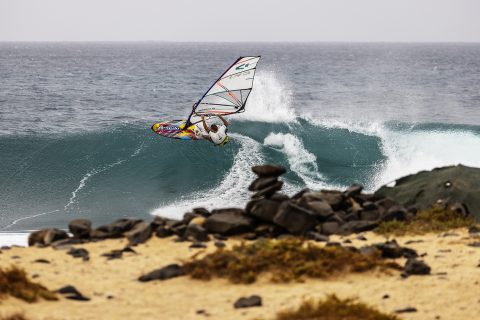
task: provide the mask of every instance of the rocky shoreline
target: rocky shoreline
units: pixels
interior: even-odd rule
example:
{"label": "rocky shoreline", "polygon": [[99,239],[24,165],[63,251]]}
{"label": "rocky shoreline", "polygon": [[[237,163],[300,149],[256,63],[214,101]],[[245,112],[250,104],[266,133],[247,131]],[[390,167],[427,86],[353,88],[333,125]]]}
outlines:
{"label": "rocky shoreline", "polygon": [[[396,202],[391,188],[387,197],[385,190],[372,194],[364,193],[362,186],[356,184],[343,191],[329,190],[314,191],[306,189],[290,197],[280,191],[283,184],[280,178],[286,169],[275,165],[264,165],[251,168],[258,177],[250,184],[251,200],[242,208],[226,208],[211,210],[196,208],[185,214],[181,221],[156,216],[151,222],[135,219],[122,219],[94,228],[90,221],[82,219],[72,220],[68,226],[69,232],[57,229],[44,229],[31,233],[28,240],[30,248],[5,247],[0,250],[0,267],[3,271],[12,266],[23,268],[31,280],[39,280],[59,296],[59,301],[43,301],[27,304],[11,296],[0,302],[0,318],[19,311],[29,319],[87,319],[98,316],[90,312],[82,314],[80,304],[85,303],[95,312],[106,312],[101,318],[116,319],[128,314],[132,316],[147,302],[153,303],[159,295],[163,300],[159,303],[170,319],[207,317],[211,319],[272,319],[282,307],[299,305],[304,296],[336,294],[346,298],[355,297],[388,313],[401,315],[401,319],[449,319],[447,306],[436,306],[448,297],[432,301],[425,299],[441,290],[453,290],[466,300],[461,303],[463,310],[456,310],[456,319],[466,318],[480,307],[471,301],[480,275],[479,229],[474,224],[471,198],[458,191],[458,182],[453,178],[442,182],[442,197],[430,196],[435,201],[430,206],[468,223],[469,228],[422,235],[407,235],[394,239],[389,235],[381,235],[377,232],[387,224],[408,223],[418,218],[424,208],[414,201]],[[157,318],[159,310],[155,304],[145,309],[144,318]],[[61,304],[71,313],[58,313],[56,304]],[[382,298],[373,300],[372,293]],[[409,186],[408,191],[420,193]],[[225,302],[216,305],[215,299]],[[136,292],[144,293],[138,298]]]}

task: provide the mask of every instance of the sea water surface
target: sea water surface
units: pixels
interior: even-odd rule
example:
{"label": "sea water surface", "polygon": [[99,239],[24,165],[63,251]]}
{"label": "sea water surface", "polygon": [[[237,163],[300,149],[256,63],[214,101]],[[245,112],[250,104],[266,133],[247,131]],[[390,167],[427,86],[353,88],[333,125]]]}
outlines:
{"label": "sea water surface", "polygon": [[[45,227],[66,228],[68,221],[75,218],[89,218],[97,225],[122,217],[148,218],[151,214],[179,218],[192,207],[204,206],[208,208],[244,205],[250,195],[246,188],[255,177],[249,168],[253,165],[270,162],[284,165],[289,171],[284,177],[286,193],[292,193],[304,188],[344,188],[355,182],[363,184],[369,192],[401,176],[435,167],[460,163],[480,167],[480,44],[355,44],[329,43],[313,44],[279,43],[0,43],[0,232],[17,232]],[[153,122],[186,117],[192,105],[224,70],[240,55],[262,55],[254,85],[245,113],[230,117],[231,142],[224,148],[216,147],[204,141],[180,141],[163,138],[150,131]]]}

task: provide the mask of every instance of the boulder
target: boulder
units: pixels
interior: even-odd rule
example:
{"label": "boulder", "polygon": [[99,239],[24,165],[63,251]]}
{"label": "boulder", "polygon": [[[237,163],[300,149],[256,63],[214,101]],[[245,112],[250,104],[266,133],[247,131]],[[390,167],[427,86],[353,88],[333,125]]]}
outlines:
{"label": "boulder", "polygon": [[122,237],[124,233],[129,231],[137,224],[143,222],[143,220],[138,219],[122,218],[124,219],[119,219],[110,224],[101,226],[91,231],[90,236],[92,238],[98,238],[102,239],[107,238],[117,238]]}
{"label": "boulder", "polygon": [[217,233],[225,235],[231,235],[243,233],[248,232],[253,230],[255,226],[255,222],[252,218],[245,215],[243,209],[231,208],[227,209],[213,210],[211,216],[206,219],[204,226],[206,230],[210,233]]}
{"label": "boulder", "polygon": [[386,212],[381,218],[384,222],[396,220],[399,221],[406,221],[409,215],[408,211],[403,206],[397,205],[393,205],[395,206],[390,207]]}
{"label": "boulder", "polygon": [[328,202],[322,200],[318,201],[319,200],[315,201],[307,202],[307,208],[311,210],[313,214],[318,220],[323,221],[324,221],[334,213],[333,209],[332,208],[328,203]]}
{"label": "boulder", "polygon": [[171,264],[159,269],[157,269],[147,274],[141,276],[138,280],[141,282],[146,282],[154,280],[165,280],[184,275],[185,274],[180,265],[176,264]]}
{"label": "boulder", "polygon": [[430,274],[431,270],[431,268],[424,262],[420,260],[414,259],[408,259],[405,265],[404,272],[405,276],[414,275],[426,275]]}
{"label": "boulder", "polygon": [[269,177],[261,178],[262,177],[255,179],[250,185],[248,188],[249,191],[258,191],[265,188],[270,186],[274,184],[278,181],[277,178],[278,177]]}
{"label": "boulder", "polygon": [[197,208],[192,209],[192,212],[198,215],[200,215],[204,217],[208,217],[210,215],[210,211],[205,208],[201,207],[197,207]]}
{"label": "boulder", "polygon": [[358,195],[362,192],[363,188],[363,186],[359,184],[352,184],[348,189],[344,191],[344,195],[348,198],[349,197],[357,196]]}
{"label": "boulder", "polygon": [[469,167],[461,165],[438,168],[428,171],[423,171],[396,180],[394,187],[384,186],[375,192],[376,195],[390,197],[396,201],[406,206],[415,205],[418,209],[423,210],[428,208],[439,200],[448,203],[461,203],[465,205],[469,212],[473,214],[478,221],[480,218],[480,182],[480,168]]}
{"label": "boulder", "polygon": [[210,240],[210,238],[207,231],[201,225],[195,224],[190,223],[187,227],[184,236],[185,239],[190,240],[196,242],[205,242]]}
{"label": "boulder", "polygon": [[256,200],[250,202],[251,203],[250,207],[247,203],[248,212],[246,209],[247,214],[268,222],[273,222],[274,217],[276,214],[280,205],[278,202],[267,199]]}
{"label": "boulder", "polygon": [[88,261],[89,259],[89,251],[83,248],[72,248],[66,253],[68,254],[75,258],[82,258],[83,261]]}
{"label": "boulder", "polygon": [[278,211],[273,220],[275,224],[286,229],[292,234],[300,235],[310,230],[315,226],[316,222],[315,218],[312,212],[301,207],[289,201],[286,201],[281,204]]}
{"label": "boulder", "polygon": [[380,219],[381,215],[380,211],[375,209],[371,210],[365,211],[363,211],[359,213],[360,220],[369,221],[376,221]]}
{"label": "boulder", "polygon": [[253,195],[252,194],[252,198],[269,197],[273,195],[273,194],[281,189],[283,185],[283,181],[278,181],[273,184],[265,188],[260,190]]}
{"label": "boulder", "polygon": [[278,165],[266,164],[268,165],[264,165],[254,166],[253,165],[252,170],[257,176],[262,177],[277,177],[285,173],[286,173],[286,169],[283,167]]}
{"label": "boulder", "polygon": [[276,192],[268,198],[273,201],[275,201],[281,203],[281,202],[290,200],[289,196],[283,193],[279,192]]}
{"label": "boulder", "polygon": [[146,242],[151,236],[153,232],[151,225],[146,223],[147,222],[141,222],[137,224],[131,230],[125,233],[126,238],[127,237],[129,244],[129,246],[135,246],[142,243]]}
{"label": "boulder", "polygon": [[79,301],[89,301],[90,299],[78,291],[75,287],[71,285],[67,285],[57,290],[57,292],[61,294],[67,299]]}
{"label": "boulder", "polygon": [[190,221],[197,217],[199,217],[201,216],[192,212],[186,212],[183,217],[182,222],[186,225],[187,225],[191,222]]}
{"label": "boulder", "polygon": [[338,234],[340,231],[340,224],[337,222],[332,221],[330,222],[326,222],[321,225],[321,229],[320,230],[323,235],[327,235],[328,236],[334,234]]}
{"label": "boulder", "polygon": [[84,239],[90,237],[90,233],[92,224],[90,220],[86,219],[74,219],[69,222],[68,226],[69,230],[73,235],[76,238]]}
{"label": "boulder", "polygon": [[47,246],[51,244],[56,241],[66,239],[70,237],[68,235],[65,231],[53,228],[49,229],[44,229],[32,232],[28,238],[28,246],[38,245]]}
{"label": "boulder", "polygon": [[234,308],[247,308],[251,307],[262,306],[262,299],[260,296],[256,295],[253,295],[249,297],[242,297],[237,300],[234,304]]}
{"label": "boulder", "polygon": [[340,233],[343,234],[347,234],[358,233],[368,231],[375,229],[378,225],[378,222],[374,221],[350,221],[343,224],[340,228]]}

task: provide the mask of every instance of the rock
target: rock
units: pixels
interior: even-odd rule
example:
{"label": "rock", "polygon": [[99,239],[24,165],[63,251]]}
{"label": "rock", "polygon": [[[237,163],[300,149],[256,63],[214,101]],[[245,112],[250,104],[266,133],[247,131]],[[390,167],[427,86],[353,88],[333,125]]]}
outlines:
{"label": "rock", "polygon": [[380,210],[372,209],[374,210],[364,211],[360,212],[359,216],[360,218],[360,220],[369,221],[376,221],[380,219],[381,215],[382,214],[378,211]]}
{"label": "rock", "polygon": [[50,264],[50,261],[49,260],[40,258],[41,259],[37,259],[32,262],[36,263],[49,264]]}
{"label": "rock", "polygon": [[395,239],[384,243],[378,244],[376,246],[381,252],[382,253],[382,257],[386,258],[390,258],[394,259],[399,258],[403,256],[403,248],[399,246]]}
{"label": "rock", "polygon": [[348,199],[348,197],[352,197],[360,194],[363,189],[363,186],[359,184],[352,184],[345,192],[344,190],[344,194]]}
{"label": "rock", "polygon": [[345,196],[339,191],[332,191],[324,190],[320,192],[320,195],[321,199],[329,203],[333,210],[337,211],[342,209],[343,203],[345,199]]}
{"label": "rock", "polygon": [[76,238],[82,239],[86,239],[90,237],[90,233],[92,224],[90,220],[86,219],[74,219],[69,222],[68,226],[69,230],[73,235]]}
{"label": "rock", "polygon": [[412,313],[417,312],[417,309],[413,307],[406,307],[408,308],[398,309],[394,311],[394,312],[398,314],[405,313]]}
{"label": "rock", "polygon": [[281,202],[290,200],[289,196],[283,193],[279,192],[276,192],[268,198],[273,201],[275,201],[281,203]]}
{"label": "rock", "polygon": [[72,248],[66,253],[68,254],[75,258],[82,258],[83,261],[88,261],[89,259],[89,253],[86,249],[82,248]]}
{"label": "rock", "polygon": [[90,232],[90,238],[97,238],[101,239],[122,237],[124,233],[129,231],[135,227],[135,226],[140,223],[144,221],[139,219],[134,219],[122,218],[124,219],[119,219],[110,224],[101,226],[95,229]]}
{"label": "rock", "polygon": [[200,225],[194,224],[189,224],[185,232],[184,237],[186,239],[197,242],[205,242],[210,240],[210,238],[205,228]]}
{"label": "rock", "polygon": [[143,275],[137,279],[141,282],[146,282],[154,280],[164,280],[184,275],[185,274],[182,269],[180,265],[176,264],[171,264],[159,269],[157,269],[145,275]]}
{"label": "rock", "polygon": [[350,203],[351,207],[349,209],[350,212],[359,213],[363,210],[362,206],[352,198],[348,198],[348,202]]}
{"label": "rock", "polygon": [[268,198],[270,196],[281,189],[283,185],[283,181],[277,181],[277,182],[265,188],[260,190],[252,196],[253,199],[257,198],[266,197]]}
{"label": "rock", "polygon": [[468,233],[471,235],[475,235],[480,234],[480,226],[478,225],[473,225],[468,228]]}
{"label": "rock", "polygon": [[378,207],[383,208],[385,212],[386,211],[392,207],[392,206],[397,205],[397,202],[392,199],[388,197],[386,197],[376,201],[374,204]]}
{"label": "rock", "polygon": [[100,255],[107,258],[107,260],[111,260],[118,259],[122,258],[124,252],[127,252],[136,253],[133,249],[129,247],[125,247],[124,249],[118,250],[113,250],[109,252]]}
{"label": "rock", "polygon": [[71,285],[67,285],[57,290],[57,292],[61,294],[67,299],[81,301],[88,301],[91,299],[87,297],[86,297],[81,293],[73,286]]}
{"label": "rock", "polygon": [[476,248],[480,247],[480,242],[474,242],[467,244],[468,246],[473,247],[478,247]]}
{"label": "rock", "polygon": [[242,238],[245,240],[249,240],[250,241],[255,240],[259,237],[258,236],[257,234],[253,232],[249,232],[249,233],[244,234]]}
{"label": "rock", "polygon": [[404,272],[404,274],[408,276],[411,275],[426,275],[430,274],[431,270],[431,269],[425,262],[412,258],[414,259],[408,259],[405,265]]}
{"label": "rock", "polygon": [[205,208],[201,207],[199,207],[192,209],[192,212],[196,214],[201,216],[206,217],[210,216],[210,211]]}
{"label": "rock", "polygon": [[211,216],[207,218],[204,225],[205,229],[210,233],[218,233],[224,235],[232,235],[252,231],[255,226],[254,220],[250,217],[244,215],[242,209],[233,208],[229,209],[214,210]]}
{"label": "rock", "polygon": [[423,171],[398,179],[393,187],[384,186],[375,192],[376,195],[390,197],[396,201],[407,206],[413,205],[422,210],[428,209],[432,205],[436,203],[438,199],[447,199],[449,204],[458,203],[463,204],[470,213],[474,214],[476,219],[480,219],[480,183],[480,169],[461,165],[457,165],[434,169],[430,171]]}
{"label": "rock", "polygon": [[253,165],[252,170],[257,176],[262,177],[277,177],[285,173],[286,173],[286,169],[283,167],[278,165],[266,164],[268,165],[264,165],[254,166]]}
{"label": "rock", "polygon": [[249,297],[242,297],[237,300],[234,304],[234,308],[238,309],[239,308],[247,308],[251,307],[262,306],[262,299],[260,296],[256,295],[253,295]]}
{"label": "rock", "polygon": [[367,201],[362,204],[362,206],[363,210],[367,211],[374,210],[378,210],[379,207],[373,202]]}
{"label": "rock", "polygon": [[334,213],[333,209],[332,208],[328,203],[329,202],[324,201],[320,200],[322,201],[315,201],[307,202],[307,208],[311,210],[313,214],[317,219],[317,220],[324,221]]}
{"label": "rock", "polygon": [[470,213],[467,207],[463,204],[458,202],[455,202],[447,205],[447,209],[454,212],[460,216],[464,218],[466,218],[470,216]]}
{"label": "rock", "polygon": [[270,186],[274,184],[278,181],[277,178],[278,177],[267,177],[265,178],[258,178],[252,182],[248,188],[249,191],[258,191]]}
{"label": "rock", "polygon": [[44,229],[30,233],[29,237],[28,238],[28,245],[31,246],[38,244],[39,245],[47,246],[54,242],[59,240],[66,239],[69,237],[67,233],[65,231],[53,228],[51,229]]}
{"label": "rock", "polygon": [[340,231],[340,224],[337,222],[326,222],[321,225],[321,233],[328,236],[334,234],[338,234]]}
{"label": "rock", "polygon": [[317,242],[327,242],[329,241],[329,237],[325,235],[321,234],[317,232],[312,231],[308,231],[306,234],[306,237],[309,239],[313,240]]}
{"label": "rock", "polygon": [[191,222],[190,221],[197,217],[200,217],[200,215],[198,215],[192,212],[189,212],[185,213],[182,220],[183,224],[187,225]]}
{"label": "rock", "polygon": [[196,225],[203,226],[206,220],[207,219],[203,216],[199,216],[193,219],[189,222],[189,225]]}
{"label": "rock", "polygon": [[207,248],[207,245],[205,243],[201,242],[193,242],[189,247],[189,248],[198,249],[203,248],[201,249],[206,248]]}
{"label": "rock", "polygon": [[170,228],[163,226],[161,226],[156,229],[155,234],[158,238],[164,238],[169,237],[175,234],[174,233]]}
{"label": "rock", "polygon": [[268,222],[272,222],[277,212],[280,205],[278,202],[267,199],[260,199],[262,200],[250,201],[247,205],[246,211],[250,215],[260,219]]}
{"label": "rock", "polygon": [[381,219],[386,222],[395,220],[399,221],[403,221],[407,220],[408,216],[408,212],[403,206],[397,205],[393,205],[395,206],[390,207],[387,211],[382,217]]}
{"label": "rock", "polygon": [[151,225],[146,223],[142,221],[134,226],[131,230],[125,233],[126,238],[127,237],[129,244],[129,246],[135,246],[142,243],[146,242],[151,236],[153,232],[152,229]]}
{"label": "rock", "polygon": [[374,229],[378,226],[378,222],[372,221],[350,221],[343,224],[340,228],[340,233],[343,234],[348,234],[364,232],[369,231]]}
{"label": "rock", "polygon": [[82,244],[90,242],[90,239],[70,238],[65,238],[67,239],[58,240],[52,243],[51,242],[51,247],[55,249],[62,249],[69,248],[72,246],[70,245],[75,245]]}
{"label": "rock", "polygon": [[315,218],[311,212],[291,202],[288,201],[281,204],[276,215],[273,220],[275,224],[286,229],[292,234],[300,235],[310,230],[315,226],[316,222]]}
{"label": "rock", "polygon": [[[311,190],[309,188],[305,188],[301,190],[291,197],[292,200],[296,200],[301,198],[305,193],[311,192]],[[322,198],[321,200],[323,200]]]}
{"label": "rock", "polygon": [[226,246],[224,242],[220,241],[215,241],[214,243],[215,247],[220,248],[224,248]]}

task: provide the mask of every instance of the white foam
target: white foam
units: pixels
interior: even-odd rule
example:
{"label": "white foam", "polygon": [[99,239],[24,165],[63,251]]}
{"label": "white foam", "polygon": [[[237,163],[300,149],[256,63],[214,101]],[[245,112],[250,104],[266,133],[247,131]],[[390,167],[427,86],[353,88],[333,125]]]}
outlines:
{"label": "white foam", "polygon": [[264,145],[271,146],[285,154],[289,163],[290,170],[296,173],[304,182],[307,187],[314,189],[318,189],[327,187],[323,180],[323,176],[319,173],[316,161],[316,156],[308,151],[298,137],[295,136],[289,133],[270,133],[264,140]]}
{"label": "white foam", "polygon": [[28,239],[29,233],[11,232],[13,233],[0,233],[0,246],[10,246],[14,245],[21,246],[27,246],[28,244]]}
{"label": "white foam", "polygon": [[413,131],[409,132],[386,130],[381,133],[380,137],[382,141],[382,149],[387,159],[379,171],[373,182],[372,187],[376,189],[382,185],[406,175],[414,173],[423,170],[429,170],[438,167],[461,164],[469,166],[480,167],[480,137],[471,132],[463,131]]}
{"label": "white foam", "polygon": [[256,141],[248,137],[237,134],[229,134],[237,141],[241,143],[241,147],[234,159],[234,163],[228,172],[222,179],[219,185],[210,190],[201,191],[188,196],[173,203],[165,204],[151,211],[151,215],[158,215],[171,218],[180,219],[184,213],[190,210],[194,207],[205,207],[209,209],[225,207],[244,207],[249,198],[250,194],[247,190],[248,186],[255,177],[250,168],[254,165],[264,162],[260,152],[261,145]]}
{"label": "white foam", "polygon": [[235,116],[235,120],[268,122],[271,123],[283,123],[296,122],[296,114],[294,110],[291,106],[292,97],[292,93],[279,77],[273,72],[269,71],[257,72],[252,92],[248,100],[245,112]]}

